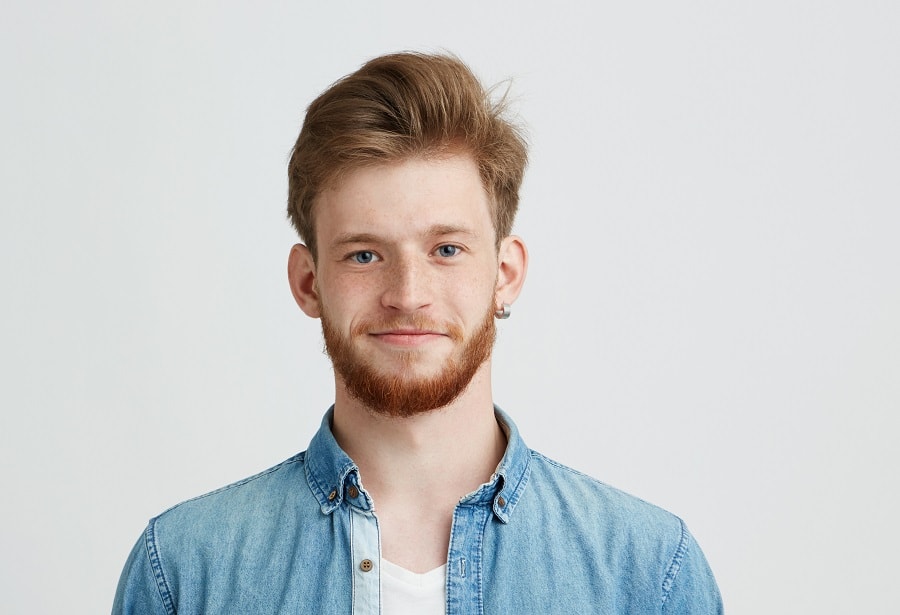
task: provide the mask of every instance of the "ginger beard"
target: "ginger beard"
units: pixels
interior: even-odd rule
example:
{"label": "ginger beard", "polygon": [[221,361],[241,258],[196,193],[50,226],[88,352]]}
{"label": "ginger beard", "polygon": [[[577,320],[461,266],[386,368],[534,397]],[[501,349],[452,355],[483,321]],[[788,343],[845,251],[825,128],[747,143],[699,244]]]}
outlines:
{"label": "ginger beard", "polygon": [[[437,326],[433,321],[419,317],[362,323],[354,327],[349,337],[342,334],[331,323],[325,310],[321,308],[321,318],[325,347],[335,370],[344,383],[349,394],[377,413],[396,418],[409,417],[448,405],[464,391],[481,365],[490,357],[496,334],[492,307],[476,330],[466,339],[461,328],[456,325]],[[436,329],[444,331],[457,346],[441,371],[435,375],[422,377],[415,376],[416,349],[404,350],[399,373],[384,373],[353,344],[352,340],[367,335],[369,331],[385,330],[410,326],[422,329]]]}

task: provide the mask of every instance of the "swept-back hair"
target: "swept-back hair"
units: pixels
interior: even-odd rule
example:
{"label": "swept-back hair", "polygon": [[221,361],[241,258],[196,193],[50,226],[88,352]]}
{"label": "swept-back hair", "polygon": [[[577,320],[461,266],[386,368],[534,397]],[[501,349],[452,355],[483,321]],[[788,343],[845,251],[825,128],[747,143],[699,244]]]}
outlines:
{"label": "swept-back hair", "polygon": [[437,156],[458,151],[472,156],[479,169],[483,185],[492,203],[492,215],[497,242],[510,234],[518,203],[518,194],[527,161],[527,147],[520,129],[505,117],[505,99],[495,100],[463,62],[452,56],[415,53],[396,53],[375,58],[331,86],[310,104],[299,136],[293,149],[288,169],[289,184],[288,213],[291,222],[315,257],[317,252],[314,228],[314,203],[321,190],[338,184],[342,175],[359,168],[400,161],[417,156]]}

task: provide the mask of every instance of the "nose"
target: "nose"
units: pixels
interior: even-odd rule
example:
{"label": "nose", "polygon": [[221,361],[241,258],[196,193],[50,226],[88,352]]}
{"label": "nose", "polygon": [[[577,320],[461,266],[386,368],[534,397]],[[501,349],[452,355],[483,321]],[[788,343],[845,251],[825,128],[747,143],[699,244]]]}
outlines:
{"label": "nose", "polygon": [[395,258],[393,266],[386,268],[382,301],[384,307],[404,313],[413,313],[431,304],[432,299],[430,274],[426,263],[421,262],[413,256],[405,256],[401,258]]}

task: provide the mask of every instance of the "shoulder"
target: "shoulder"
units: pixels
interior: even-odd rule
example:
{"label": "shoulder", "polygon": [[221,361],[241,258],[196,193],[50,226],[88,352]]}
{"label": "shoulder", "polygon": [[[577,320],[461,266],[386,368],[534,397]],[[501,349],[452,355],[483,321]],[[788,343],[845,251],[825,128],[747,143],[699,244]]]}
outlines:
{"label": "shoulder", "polygon": [[[302,579],[301,587],[324,587],[327,575],[334,573],[334,562],[320,568],[314,566],[334,550],[322,545],[329,517],[323,513],[307,479],[306,455],[301,453],[265,471],[174,506],[152,519],[135,546],[121,575],[114,613],[151,612],[141,605],[153,605],[153,613],[184,613],[220,612],[218,605],[234,605],[228,612],[275,612],[279,594],[259,594],[260,583],[291,587]],[[306,590],[292,593],[292,599],[299,604],[310,595]]]}
{"label": "shoulder", "polygon": [[584,556],[591,559],[601,559],[613,566],[613,570],[637,568],[660,580],[676,569],[683,552],[689,547],[690,541],[685,525],[679,517],[663,509],[535,452],[532,452],[530,478],[522,504],[526,506],[523,516],[550,528],[556,540],[562,544],[584,545]]}
{"label": "shoulder", "polygon": [[640,525],[645,530],[648,525],[677,537],[681,534],[682,522],[678,517],[662,508],[648,502],[532,450],[531,455],[531,475],[529,487],[541,495],[541,499],[553,499],[563,502],[571,502],[579,511],[578,517],[599,518],[622,523],[628,526]]}
{"label": "shoulder", "polygon": [[305,453],[300,453],[273,467],[205,494],[190,499],[173,506],[150,520],[148,535],[157,534],[161,531],[174,535],[185,533],[198,538],[203,536],[203,529],[219,534],[231,527],[252,527],[263,523],[283,507],[287,499],[302,501],[310,498],[310,493],[304,470]]}
{"label": "shoulder", "polygon": [[[703,553],[681,518],[663,509],[531,450],[531,468],[528,490],[533,492],[531,515],[537,515],[557,538],[593,546],[592,556],[603,560],[609,567],[610,574],[624,580],[623,571],[629,571],[628,581],[657,590],[665,612],[690,613],[721,613],[721,601],[716,584]],[[690,605],[698,606],[701,602],[704,606],[695,610]]]}

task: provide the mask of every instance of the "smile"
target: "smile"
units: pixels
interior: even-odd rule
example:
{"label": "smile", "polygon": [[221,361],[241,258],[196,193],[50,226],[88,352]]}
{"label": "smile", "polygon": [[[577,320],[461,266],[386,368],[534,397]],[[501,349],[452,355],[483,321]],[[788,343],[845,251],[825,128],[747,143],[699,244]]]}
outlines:
{"label": "smile", "polygon": [[419,346],[446,337],[446,335],[434,331],[422,330],[409,330],[403,329],[372,333],[370,335],[382,342],[392,346],[411,347]]}

